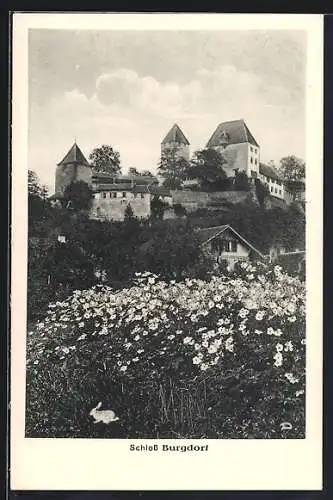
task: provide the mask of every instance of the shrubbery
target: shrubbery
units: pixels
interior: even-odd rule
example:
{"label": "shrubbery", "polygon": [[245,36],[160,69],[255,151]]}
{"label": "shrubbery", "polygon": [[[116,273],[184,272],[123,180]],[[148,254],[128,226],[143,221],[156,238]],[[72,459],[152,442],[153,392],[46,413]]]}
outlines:
{"label": "shrubbery", "polygon": [[[50,303],[45,318],[28,334],[27,351],[27,409],[26,432],[28,437],[163,437],[256,438],[304,437],[305,341],[305,289],[301,281],[282,273],[280,268],[269,269],[262,265],[254,266],[243,263],[235,276],[215,276],[208,280],[190,279],[166,282],[149,273],[137,274],[132,286],[118,291],[102,286],[75,292],[64,301]],[[113,409],[121,420],[108,426],[92,423],[88,412],[99,401],[103,401],[103,407]],[[293,428],[288,431],[281,429],[282,422],[290,422]]]}

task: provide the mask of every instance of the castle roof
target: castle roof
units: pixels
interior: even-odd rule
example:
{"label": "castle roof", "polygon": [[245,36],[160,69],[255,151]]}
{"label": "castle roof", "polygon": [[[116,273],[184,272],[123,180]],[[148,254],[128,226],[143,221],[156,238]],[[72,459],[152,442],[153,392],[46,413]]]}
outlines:
{"label": "castle roof", "polygon": [[167,134],[163,140],[161,144],[167,144],[172,142],[176,142],[176,143],[188,145],[190,144],[186,137],[178,125],[179,124],[174,124]]}
{"label": "castle roof", "polygon": [[248,128],[243,119],[224,122],[219,124],[209,140],[207,144],[207,148],[211,148],[219,146],[221,143],[221,138],[228,144],[232,144],[249,143],[259,148],[259,146],[255,139]]}
{"label": "castle roof", "polygon": [[85,165],[90,166],[87,160],[79,147],[75,142],[71,148],[60,163],[57,164],[59,165],[74,164]]}

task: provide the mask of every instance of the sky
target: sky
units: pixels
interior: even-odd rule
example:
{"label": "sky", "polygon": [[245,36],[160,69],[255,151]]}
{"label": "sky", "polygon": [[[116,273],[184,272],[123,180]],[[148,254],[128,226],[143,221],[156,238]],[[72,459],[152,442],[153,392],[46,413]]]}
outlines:
{"label": "sky", "polygon": [[122,169],[125,174],[131,165],[140,170],[148,169],[155,173],[160,154],[160,143],[173,124],[178,123],[190,142],[191,153],[204,147],[220,122],[243,118],[261,148],[261,160],[278,162],[282,157],[293,154],[305,160],[306,33],[301,31],[257,31],[118,31],[32,29],[29,33],[29,168],[37,173],[41,181],[53,192],[56,165],[61,161],[75,140],[87,158],[92,149],[103,144],[109,144],[120,153]]}

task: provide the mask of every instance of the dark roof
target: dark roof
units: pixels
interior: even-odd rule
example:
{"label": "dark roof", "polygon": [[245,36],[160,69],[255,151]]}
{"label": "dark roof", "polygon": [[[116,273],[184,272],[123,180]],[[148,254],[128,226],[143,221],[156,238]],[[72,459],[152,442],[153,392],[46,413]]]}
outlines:
{"label": "dark roof", "polygon": [[113,184],[100,184],[94,188],[94,192],[98,192],[103,191],[105,192],[110,191],[124,191],[136,193],[148,193],[153,195],[166,196],[172,197],[171,196],[170,190],[162,187],[151,185],[153,186],[143,185],[135,185],[133,186],[129,184]]}
{"label": "dark roof", "polygon": [[71,148],[60,163],[58,163],[58,165],[75,164],[85,165],[90,166],[89,163],[83,154],[81,150],[77,144],[76,145],[76,141]]}
{"label": "dark roof", "polygon": [[259,168],[259,172],[260,174],[273,179],[281,181],[282,180],[275,168],[269,165],[268,165],[261,163],[260,162]]}
{"label": "dark roof", "polygon": [[209,140],[207,144],[207,148],[219,146],[220,144],[220,140],[224,137],[227,144],[236,144],[243,143],[247,142],[259,148],[259,146],[242,118],[239,120],[230,121],[224,122],[219,124]]}
{"label": "dark roof", "polygon": [[174,124],[167,134],[163,140],[161,144],[165,144],[169,143],[174,142],[181,144],[189,145],[190,144],[186,137],[178,125],[179,124]]}
{"label": "dark roof", "polygon": [[120,184],[125,183],[130,185],[132,182],[138,185],[143,185],[154,184],[158,183],[157,177],[143,176],[123,176],[121,175],[115,176],[105,173],[98,173],[94,172],[92,178],[93,182],[97,183],[108,184]]}
{"label": "dark roof", "polygon": [[229,225],[222,225],[214,227],[206,228],[202,228],[198,229],[198,235],[200,240],[203,245],[207,243],[221,234],[227,229],[234,233],[238,239],[239,239],[249,247],[263,258],[264,258],[263,254],[258,250],[247,240],[243,237],[234,229]]}

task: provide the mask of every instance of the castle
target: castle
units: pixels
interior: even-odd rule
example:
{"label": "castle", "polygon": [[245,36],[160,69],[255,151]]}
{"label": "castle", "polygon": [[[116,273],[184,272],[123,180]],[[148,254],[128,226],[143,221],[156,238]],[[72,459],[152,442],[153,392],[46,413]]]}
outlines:
{"label": "castle", "polygon": [[[96,219],[123,220],[128,206],[130,206],[135,216],[141,218],[148,218],[151,213],[151,203],[154,199],[158,199],[171,209],[172,205],[181,203],[183,197],[188,196],[188,185],[184,182],[184,191],[173,192],[160,186],[157,177],[134,175],[119,175],[113,176],[106,173],[97,173],[87,160],[79,147],[75,142],[63,159],[57,165],[55,177],[55,192],[54,199],[61,199],[67,186],[73,182],[82,181],[86,182],[92,190],[93,196],[90,212],[90,217]],[[225,160],[223,167],[228,177],[234,177],[236,172],[244,172],[252,180],[259,179],[267,186],[271,196],[289,203],[294,200],[296,196],[290,185],[283,183],[275,169],[260,162],[260,147],[243,119],[220,123],[206,144],[206,148],[212,148],[220,152]],[[174,151],[178,157],[190,161],[190,143],[178,124],[174,124],[161,143],[161,155],[167,150]],[[303,184],[300,191],[305,193]]]}

